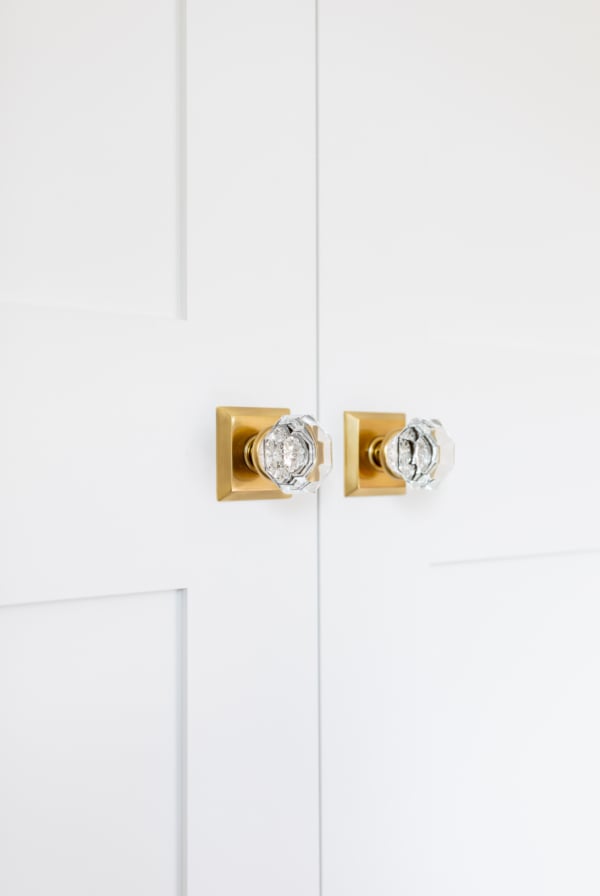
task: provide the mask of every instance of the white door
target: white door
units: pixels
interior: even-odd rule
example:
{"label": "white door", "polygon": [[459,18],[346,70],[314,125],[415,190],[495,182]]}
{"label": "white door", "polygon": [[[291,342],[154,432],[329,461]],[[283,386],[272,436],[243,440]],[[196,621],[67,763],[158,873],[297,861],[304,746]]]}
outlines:
{"label": "white door", "polygon": [[254,2],[103,0],[5,0],[0,9],[0,603],[0,892],[5,896],[112,896],[188,894],[316,894],[318,873],[317,550],[315,501],[300,500],[229,505],[215,501],[214,408],[219,404],[283,406],[314,413],[316,396],[315,229],[315,22],[312,4],[273,0]]}
{"label": "white door", "polygon": [[[0,894],[183,896],[386,896],[598,894],[597,863],[600,729],[596,705],[599,556],[594,510],[600,498],[594,451],[599,373],[599,208],[598,11],[587,3],[415,3],[263,0],[256,2],[7,0],[0,11],[0,836]],[[335,470],[315,501],[216,503],[213,411],[218,404],[282,406],[317,414],[334,436]],[[438,492],[395,498],[343,498],[342,411],[358,409],[440,416],[457,443],[457,467]]]}
{"label": "white door", "polygon": [[389,2],[385,0],[319,0],[321,413],[340,446],[343,410],[390,411],[441,418],[456,443],[456,468],[436,493],[410,493],[405,497],[343,498],[340,483],[321,492],[323,792],[323,893],[327,896],[559,896],[600,893],[598,804],[600,799],[598,685],[600,678],[600,546],[597,514],[600,503],[598,390],[600,386],[600,56],[600,9],[587,2]]}

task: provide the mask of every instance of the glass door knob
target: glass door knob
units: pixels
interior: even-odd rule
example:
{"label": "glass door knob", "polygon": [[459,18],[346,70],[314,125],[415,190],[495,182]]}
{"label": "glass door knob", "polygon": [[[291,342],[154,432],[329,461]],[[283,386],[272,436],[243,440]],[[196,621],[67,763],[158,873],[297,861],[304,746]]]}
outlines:
{"label": "glass door knob", "polygon": [[292,415],[281,416],[276,424],[260,433],[246,444],[245,451],[248,465],[273,482],[286,494],[301,492],[316,492],[332,467],[331,438],[323,429],[315,418],[309,415],[296,416]]}
{"label": "glass door knob", "polygon": [[251,500],[289,497],[294,494],[316,492],[332,467],[331,438],[311,415],[291,415],[288,409],[218,407],[217,413],[217,500]]}
{"label": "glass door knob", "polygon": [[345,456],[345,493],[347,497],[403,494],[407,487],[422,489],[435,489],[452,468],[454,463],[454,445],[440,421],[436,419],[413,418],[407,422],[403,413],[364,412],[346,412],[344,416]]}
{"label": "glass door knob", "polygon": [[411,487],[425,489],[436,488],[454,466],[454,445],[440,421],[436,419],[422,419],[414,418],[402,430],[390,433],[382,440],[378,458],[390,474],[405,481]]}

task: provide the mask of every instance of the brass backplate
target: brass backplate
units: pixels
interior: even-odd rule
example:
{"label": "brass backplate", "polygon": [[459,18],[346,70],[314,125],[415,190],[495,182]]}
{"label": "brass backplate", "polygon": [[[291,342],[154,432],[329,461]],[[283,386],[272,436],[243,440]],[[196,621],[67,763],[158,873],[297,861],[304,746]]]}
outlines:
{"label": "brass backplate", "polygon": [[384,438],[388,433],[402,429],[405,425],[405,414],[395,413],[344,412],[345,461],[345,496],[403,495],[407,489],[404,480],[394,477],[385,470],[376,468],[369,459],[368,448],[374,440]]}
{"label": "brass backplate", "polygon": [[291,497],[280,490],[277,485],[262,475],[249,468],[244,457],[244,449],[249,439],[266,429],[275,425],[280,417],[291,412],[288,408],[218,407],[216,412],[217,482],[217,500],[224,501],[283,499]]}

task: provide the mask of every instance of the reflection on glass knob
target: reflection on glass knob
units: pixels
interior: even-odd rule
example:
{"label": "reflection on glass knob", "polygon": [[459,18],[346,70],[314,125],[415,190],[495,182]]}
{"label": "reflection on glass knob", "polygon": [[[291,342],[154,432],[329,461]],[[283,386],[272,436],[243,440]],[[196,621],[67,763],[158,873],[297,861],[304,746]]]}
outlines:
{"label": "reflection on glass knob", "polygon": [[297,492],[315,492],[332,468],[330,437],[313,417],[306,415],[291,415],[288,408],[238,407],[217,407],[217,500],[222,501],[244,501],[288,498]]}
{"label": "reflection on glass knob", "polygon": [[415,488],[430,489],[437,487],[454,465],[454,445],[440,421],[435,419],[415,419],[410,420],[402,430],[390,433],[383,439],[380,448],[380,461],[393,476],[403,479],[408,485]]}
{"label": "reflection on glass knob", "polygon": [[332,466],[331,453],[331,439],[314,418],[308,415],[297,416],[284,414],[275,425],[260,433],[246,444],[245,451],[246,460],[251,469],[255,469],[272,481],[286,494],[301,492],[316,492],[322,481],[329,473]]}

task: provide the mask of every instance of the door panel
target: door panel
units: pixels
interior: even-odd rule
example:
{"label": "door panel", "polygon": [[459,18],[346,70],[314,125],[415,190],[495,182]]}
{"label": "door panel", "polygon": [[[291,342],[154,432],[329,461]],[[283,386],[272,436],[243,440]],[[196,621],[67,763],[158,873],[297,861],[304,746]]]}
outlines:
{"label": "door panel", "polygon": [[593,684],[599,671],[591,634],[598,627],[598,538],[592,515],[600,497],[600,479],[592,457],[600,429],[595,413],[600,372],[598,294],[600,113],[595,98],[600,72],[596,44],[600,23],[598,11],[587,3],[416,4],[321,1],[319,18],[321,409],[341,444],[343,410],[379,410],[440,417],[456,442],[456,468],[438,492],[383,499],[343,499],[340,484],[322,493],[323,881],[329,896],[461,893],[561,894],[573,888],[591,894],[600,886],[592,843],[596,828],[592,807],[600,782],[594,757],[598,742]]}
{"label": "door panel", "polygon": [[140,888],[146,893],[166,896],[180,892],[182,799],[180,769],[183,748],[180,705],[182,681],[180,613],[184,595],[173,592],[108,597],[3,608],[0,627],[0,688],[2,760],[0,767],[2,861],[0,865],[0,888],[3,893],[59,893],[69,896],[84,892],[97,896]]}
{"label": "door panel", "polygon": [[[598,604],[599,559],[595,555],[462,564],[409,570],[396,587],[378,578],[367,583],[361,576],[354,590],[344,592],[344,631],[336,639],[331,626],[324,630],[324,885],[335,893],[391,892],[473,894],[534,893],[596,892],[595,847],[599,833],[595,808],[600,792],[595,758],[600,747],[600,726],[592,695],[600,670],[596,639],[600,616]],[[334,599],[330,597],[325,608],[333,613]],[[340,614],[341,595],[334,606]]]}
{"label": "door panel", "polygon": [[138,0],[80,4],[71,0],[7,0],[0,13],[0,90],[2,163],[0,177],[3,213],[0,217],[0,301],[178,316],[176,220],[178,203],[176,155],[179,137],[176,125],[177,21],[175,0],[160,0],[150,5]]}

